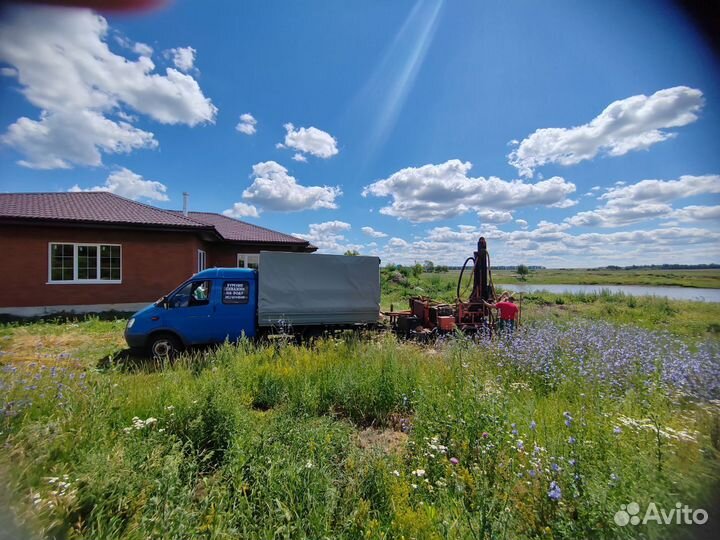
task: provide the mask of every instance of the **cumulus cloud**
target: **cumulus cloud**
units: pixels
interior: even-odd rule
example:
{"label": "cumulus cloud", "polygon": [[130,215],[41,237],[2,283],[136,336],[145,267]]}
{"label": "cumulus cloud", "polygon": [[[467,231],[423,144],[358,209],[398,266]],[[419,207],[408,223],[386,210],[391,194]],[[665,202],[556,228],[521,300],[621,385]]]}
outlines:
{"label": "cumulus cloud", "polygon": [[305,239],[318,248],[319,251],[329,253],[342,253],[348,250],[358,250],[364,246],[360,245],[346,243],[345,232],[351,230],[351,224],[341,221],[335,220],[321,223],[310,224],[308,233],[294,233],[292,235]]}
{"label": "cumulus cloud", "polygon": [[516,219],[515,222],[517,224],[522,228],[525,229],[528,227],[528,223],[526,220],[522,219]]}
{"label": "cumulus cloud", "polygon": [[0,138],[3,143],[17,149],[26,156],[17,163],[26,167],[38,169],[46,169],[71,168],[73,164],[97,166],[102,164],[101,151],[107,153],[127,153],[135,149],[146,148],[155,148],[158,144],[152,133],[135,128],[128,122],[111,120],[97,112],[88,110],[54,112],[43,112],[37,121],[23,116],[15,121]]}
{"label": "cumulus cloud", "polygon": [[180,47],[170,49],[167,51],[175,66],[183,72],[188,72],[193,69],[196,57],[196,50],[191,47]]}
{"label": "cumulus cloud", "polygon": [[680,86],[659,90],[651,96],[637,95],[613,102],[589,123],[570,128],[547,128],[539,129],[521,141],[509,155],[509,163],[517,168],[522,177],[532,177],[535,168],[549,163],[572,165],[592,159],[598,155],[620,156],[632,151],[643,150],[676,135],[667,129],[684,126],[697,120],[698,113],[705,103],[701,90]]}
{"label": "cumulus cloud", "polygon": [[361,228],[361,231],[366,235],[373,238],[383,238],[389,236],[385,233],[380,231],[375,230],[375,229],[369,226],[365,226]]}
{"label": "cumulus cloud", "polygon": [[93,192],[102,191],[110,192],[133,200],[146,199],[157,201],[168,201],[168,196],[166,195],[167,187],[160,182],[151,180],[146,180],[141,176],[126,168],[119,168],[108,176],[104,184],[100,186],[96,186],[84,189],[76,185],[68,190],[72,192],[89,191]]}
{"label": "cumulus cloud", "polygon": [[720,193],[720,175],[706,175],[700,176],[684,175],[676,180],[643,180],[637,183],[628,185],[624,183],[603,193],[599,198],[613,204],[625,206],[651,202],[655,203],[662,202],[699,195]]}
{"label": "cumulus cloud", "polygon": [[708,211],[700,209],[708,207],[687,207],[697,209],[684,212],[674,209],[670,203],[676,200],[694,196],[720,193],[720,175],[709,175],[699,176],[685,175],[676,180],[659,180],[655,179],[643,180],[634,184],[617,183],[598,198],[605,203],[594,210],[581,212],[564,220],[573,226],[600,227],[618,227],[646,220],[661,218],[666,219],[691,220],[693,216],[708,215]]}
{"label": "cumulus cloud", "polygon": [[488,223],[492,223],[499,224],[506,223],[512,221],[513,217],[511,213],[506,211],[482,210],[477,212],[478,218],[479,216],[481,222]]}
{"label": "cumulus cloud", "polygon": [[303,163],[307,162],[307,158],[302,154],[298,152],[299,153],[295,153],[292,158],[293,160],[299,162],[303,162]]}
{"label": "cumulus cloud", "polygon": [[276,145],[280,148],[290,148],[296,150],[302,154],[310,154],[320,158],[327,159],[338,154],[337,143],[336,139],[328,133],[314,127],[305,128],[303,127],[296,129],[292,123],[288,123],[284,125],[287,132],[283,143]]}
{"label": "cumulus cloud", "polygon": [[667,218],[676,222],[710,221],[716,221],[720,222],[720,205],[712,206],[706,206],[692,205],[674,210]]}
{"label": "cumulus cloud", "polygon": [[529,261],[533,264],[548,264],[558,266],[597,266],[607,264],[633,264],[640,256],[645,263],[666,263],[670,254],[677,260],[696,262],[707,262],[720,255],[720,233],[701,228],[663,227],[655,229],[602,233],[571,234],[569,224],[541,221],[534,229],[524,230],[504,231],[493,225],[481,226],[435,227],[425,232],[421,240],[410,241],[402,238],[394,238],[378,254],[385,262],[409,264],[418,260],[431,260],[437,264],[458,265],[475,250],[478,237],[483,236],[488,240],[488,247],[495,265],[505,264],[514,265],[521,261]]}
{"label": "cumulus cloud", "polygon": [[[37,120],[25,117],[19,118],[2,137],[2,141],[25,156],[21,163],[26,166],[42,168],[69,167],[73,165],[100,165],[102,153],[126,152],[138,148],[151,148],[157,146],[153,134],[136,128],[128,121],[118,121],[117,115],[128,108],[165,124],[184,124],[192,126],[214,121],[217,110],[209,98],[205,97],[194,78],[173,68],[166,69],[164,74],[154,73],[155,66],[149,56],[142,55],[135,61],[110,51],[108,44],[109,27],[105,18],[84,9],[61,9],[49,7],[15,7],[7,10],[0,24],[0,60],[14,67],[24,97],[41,111]],[[143,53],[150,52],[148,46],[137,49]]]}
{"label": "cumulus cloud", "polygon": [[265,210],[283,212],[323,209],[334,209],[338,207],[335,201],[342,193],[339,187],[325,186],[304,186],[298,183],[294,177],[290,175],[285,167],[273,161],[267,161],[253,165],[253,182],[243,193],[243,199]]}
{"label": "cumulus cloud", "polygon": [[405,240],[401,238],[397,237],[393,237],[388,241],[387,246],[393,248],[407,248],[410,244]]}
{"label": "cumulus cloud", "polygon": [[672,206],[665,204],[657,204],[648,203],[631,206],[607,205],[591,211],[580,212],[564,220],[571,225],[577,227],[618,227],[666,216],[672,211]]}
{"label": "cumulus cloud", "polygon": [[236,130],[247,135],[252,135],[256,133],[256,129],[257,121],[250,113],[245,113],[240,116],[239,122],[236,126]]}
{"label": "cumulus cloud", "polygon": [[533,184],[518,180],[506,181],[496,177],[471,177],[467,175],[473,164],[454,159],[444,163],[405,168],[364,188],[363,196],[391,197],[392,204],[381,209],[381,213],[415,222],[426,222],[451,218],[468,212],[492,209],[506,211],[529,206],[547,206],[565,201],[568,195],[575,191],[575,185],[557,176]]}
{"label": "cumulus cloud", "polygon": [[259,218],[259,212],[255,206],[240,202],[235,202],[232,208],[223,211],[223,215],[234,218],[238,219],[246,217],[250,217]]}

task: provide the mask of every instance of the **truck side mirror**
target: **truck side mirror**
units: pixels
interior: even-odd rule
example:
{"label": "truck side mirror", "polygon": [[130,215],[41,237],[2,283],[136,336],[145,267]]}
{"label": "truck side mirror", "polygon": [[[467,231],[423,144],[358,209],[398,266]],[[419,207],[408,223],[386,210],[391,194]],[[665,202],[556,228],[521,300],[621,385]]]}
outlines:
{"label": "truck side mirror", "polygon": [[162,300],[161,304],[164,309],[169,309],[170,305],[169,304],[169,300],[167,296],[164,296]]}

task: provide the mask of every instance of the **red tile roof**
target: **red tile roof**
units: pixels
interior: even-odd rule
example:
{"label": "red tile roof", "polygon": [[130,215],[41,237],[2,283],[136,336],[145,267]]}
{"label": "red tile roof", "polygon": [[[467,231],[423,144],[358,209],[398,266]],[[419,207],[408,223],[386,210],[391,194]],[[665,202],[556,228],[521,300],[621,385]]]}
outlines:
{"label": "red tile roof", "polygon": [[0,194],[0,218],[12,218],[61,221],[130,224],[156,226],[203,228],[203,224],[183,216],[124,198],[108,192],[61,192],[59,193],[18,193]]}
{"label": "red tile roof", "polygon": [[193,230],[213,230],[224,240],[237,242],[294,244],[312,249],[308,242],[299,238],[247,223],[215,213],[191,212],[186,218],[181,211],[164,210],[107,192],[57,192],[53,193],[0,193],[0,220],[21,220],[71,222],[82,222],[104,224],[123,224],[154,227],[168,227]]}
{"label": "red tile roof", "polygon": [[[296,237],[244,222],[217,213],[199,212],[189,212],[188,217],[200,223],[214,227],[219,234],[225,239],[231,241],[236,241],[270,243],[282,243],[307,244],[307,241]],[[172,211],[177,214],[182,215],[181,211]]]}

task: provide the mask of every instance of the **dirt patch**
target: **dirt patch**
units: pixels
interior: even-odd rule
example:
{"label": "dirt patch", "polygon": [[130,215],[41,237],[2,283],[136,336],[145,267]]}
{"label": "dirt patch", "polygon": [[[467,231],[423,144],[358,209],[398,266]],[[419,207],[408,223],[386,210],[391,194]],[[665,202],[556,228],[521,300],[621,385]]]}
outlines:
{"label": "dirt patch", "polygon": [[406,445],[408,438],[408,434],[390,429],[367,428],[356,433],[355,440],[356,444],[361,448],[367,450],[372,450],[377,449],[389,454],[393,453],[397,454],[402,453]]}

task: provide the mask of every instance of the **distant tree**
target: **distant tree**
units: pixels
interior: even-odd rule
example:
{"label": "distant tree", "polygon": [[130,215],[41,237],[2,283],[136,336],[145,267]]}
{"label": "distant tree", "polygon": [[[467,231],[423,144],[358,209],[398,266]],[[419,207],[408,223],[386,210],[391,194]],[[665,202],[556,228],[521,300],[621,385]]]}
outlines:
{"label": "distant tree", "polygon": [[434,270],[435,265],[432,261],[428,260],[424,262],[423,267],[424,271],[428,273],[432,273]]}
{"label": "distant tree", "polygon": [[434,272],[437,273],[444,273],[449,271],[448,266],[444,265],[436,265],[434,268]]}
{"label": "distant tree", "polygon": [[424,269],[422,265],[418,263],[416,263],[411,269],[412,274],[416,277],[418,277],[422,274]]}
{"label": "distant tree", "polygon": [[348,250],[343,254],[346,256],[359,256],[360,254],[358,251],[353,249],[354,250]]}
{"label": "distant tree", "polygon": [[517,266],[516,272],[518,276],[518,279],[525,281],[529,272],[529,268],[525,265],[522,264]]}

